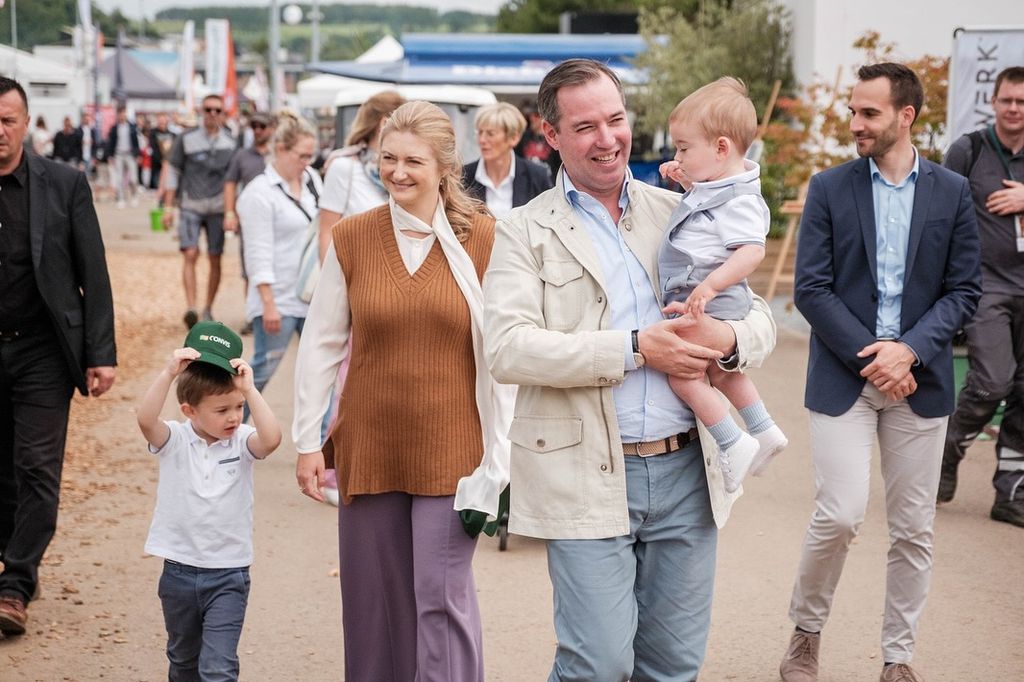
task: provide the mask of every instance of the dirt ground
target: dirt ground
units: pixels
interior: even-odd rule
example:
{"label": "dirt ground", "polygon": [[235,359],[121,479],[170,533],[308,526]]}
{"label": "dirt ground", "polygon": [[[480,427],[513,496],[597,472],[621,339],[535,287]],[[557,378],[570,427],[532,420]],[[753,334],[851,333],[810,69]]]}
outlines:
{"label": "dirt ground", "polygon": [[[157,462],[148,454],[134,421],[134,406],[153,374],[184,337],[178,255],[171,235],[150,233],[144,208],[117,211],[107,203],[100,206],[114,288],[120,365],[115,389],[99,400],[75,398],[67,451],[59,528],[42,567],[42,597],[30,605],[28,634],[0,642],[0,681],[166,680],[165,636],[156,587],[161,561],[142,553],[156,491]],[[791,439],[791,445],[764,478],[752,480],[720,537],[716,597],[704,680],[773,680],[791,628],[786,614],[801,541],[814,500],[805,411],[801,406],[807,339],[783,312],[779,346],[767,367],[753,374],[770,408]],[[293,478],[294,450],[287,438],[278,452],[257,467],[255,546],[251,596],[240,651],[243,680],[340,680],[342,656],[335,510],[299,495]],[[931,595],[920,629],[916,664],[928,681],[1024,680],[1024,637],[1019,599],[1024,572],[1024,530],[989,521],[993,444],[978,443],[963,465],[958,499],[939,510],[936,526],[936,559]],[[477,549],[475,568],[484,626],[487,680],[499,681],[545,680],[556,644],[551,624],[551,597],[542,542],[513,535],[507,552],[499,552],[495,539],[483,538]],[[848,559],[822,649],[822,681],[877,680],[887,538],[881,481],[876,468],[868,517]],[[225,278],[215,312],[226,324],[241,326],[243,314],[236,242],[231,241],[225,259]],[[266,392],[283,426],[290,426],[292,350]],[[177,418],[176,407],[169,401],[164,416]]]}

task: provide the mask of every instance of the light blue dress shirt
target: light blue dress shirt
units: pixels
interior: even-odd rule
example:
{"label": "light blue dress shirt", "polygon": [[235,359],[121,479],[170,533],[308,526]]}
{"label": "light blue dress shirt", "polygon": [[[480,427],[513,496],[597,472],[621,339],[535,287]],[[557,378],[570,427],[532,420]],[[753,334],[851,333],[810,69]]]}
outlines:
{"label": "light blue dress shirt", "polygon": [[915,160],[912,170],[899,184],[893,184],[882,176],[873,158],[869,158],[869,164],[872,187],[876,237],[878,303],[876,325],[876,337],[898,339],[901,335],[901,310],[910,228],[919,167],[919,159],[915,148]]}
{"label": "light blue dress shirt", "polygon": [[[625,242],[618,226],[601,203],[589,195],[576,189],[568,175],[563,172],[563,187],[566,198],[590,237],[601,265],[611,314],[611,322],[608,328],[629,331],[643,328],[663,319],[658,291],[640,262]],[[692,413],[670,388],[666,374],[645,367],[637,369],[633,361],[631,339],[627,336],[624,352],[626,374],[623,383],[612,389],[622,442],[640,442],[662,439],[692,428],[696,423]],[[628,205],[627,187],[632,178],[628,170],[618,203],[625,217]]]}

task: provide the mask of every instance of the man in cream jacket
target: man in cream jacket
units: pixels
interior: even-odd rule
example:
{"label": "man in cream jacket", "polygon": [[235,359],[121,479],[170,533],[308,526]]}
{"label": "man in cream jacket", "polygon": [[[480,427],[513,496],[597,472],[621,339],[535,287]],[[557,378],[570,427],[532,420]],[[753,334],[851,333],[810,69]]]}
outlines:
{"label": "man in cream jacket", "polygon": [[725,494],[713,439],[697,432],[695,417],[668,387],[667,373],[700,378],[711,360],[736,369],[758,366],[775,345],[775,327],[765,303],[758,297],[748,318],[727,324],[704,316],[697,325],[687,318],[664,319],[657,289],[657,249],[678,195],[635,181],[626,169],[632,140],[621,85],[612,71],[596,61],[576,59],[555,66],[541,84],[538,101],[548,142],[561,153],[563,164],[556,186],[498,223],[495,246],[485,280],[486,358],[497,381],[520,385],[511,431],[511,532],[548,539],[548,563],[554,591],[557,652],[549,680],[695,680],[703,660],[710,621],[717,535],[736,496]]}

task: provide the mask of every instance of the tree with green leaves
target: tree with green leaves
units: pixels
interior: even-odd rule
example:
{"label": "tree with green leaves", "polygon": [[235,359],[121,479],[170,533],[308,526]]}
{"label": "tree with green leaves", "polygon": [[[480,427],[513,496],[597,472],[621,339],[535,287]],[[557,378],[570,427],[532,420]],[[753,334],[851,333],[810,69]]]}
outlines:
{"label": "tree with green leaves", "polygon": [[636,65],[648,73],[647,84],[631,103],[639,114],[638,128],[649,132],[663,128],[674,105],[695,89],[722,76],[729,75],[744,80],[760,116],[764,109],[776,79],[781,80],[783,92],[792,91],[795,83],[792,67],[791,44],[791,26],[788,11],[775,0],[737,0],[731,3],[701,2],[691,15],[667,5],[640,11],[640,27],[648,48],[636,58]]}
{"label": "tree with green leaves", "polygon": [[[78,21],[76,0],[38,0],[18,3],[17,14],[18,48],[30,52],[35,45],[53,44],[68,40],[69,35]],[[94,7],[92,11],[93,21],[105,36],[116,36],[118,27],[131,28],[135,22],[129,21],[118,9],[109,15]],[[12,3],[8,1],[0,12],[0,41],[10,45]]]}
{"label": "tree with green leaves", "polygon": [[565,12],[634,12],[641,10],[671,9],[690,20],[709,6],[729,10],[737,0],[508,0],[499,11],[496,28],[497,32],[512,33],[557,33],[559,29],[559,16]]}

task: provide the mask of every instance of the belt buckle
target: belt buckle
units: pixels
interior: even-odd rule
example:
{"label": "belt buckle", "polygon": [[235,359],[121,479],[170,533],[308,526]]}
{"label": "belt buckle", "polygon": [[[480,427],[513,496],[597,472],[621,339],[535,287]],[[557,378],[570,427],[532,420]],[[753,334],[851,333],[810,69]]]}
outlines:
{"label": "belt buckle", "polygon": [[20,333],[16,330],[11,331],[0,331],[0,342],[8,342],[16,340],[20,337]]}

